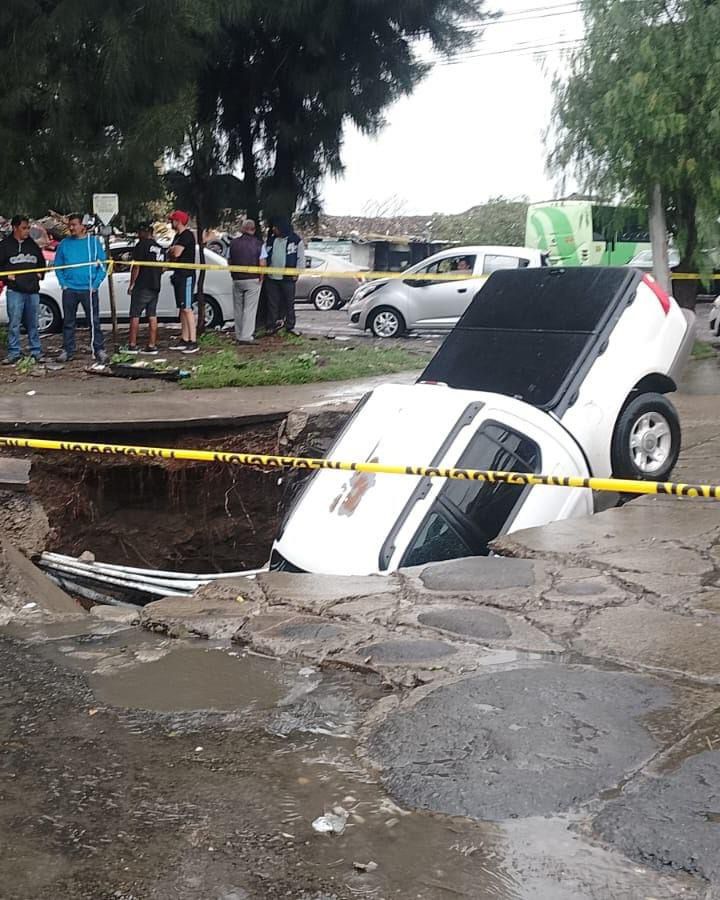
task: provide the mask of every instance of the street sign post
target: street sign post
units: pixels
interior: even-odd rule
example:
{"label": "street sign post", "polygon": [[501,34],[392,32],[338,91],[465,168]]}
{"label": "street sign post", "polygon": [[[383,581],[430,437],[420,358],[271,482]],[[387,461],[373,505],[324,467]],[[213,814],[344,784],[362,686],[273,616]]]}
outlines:
{"label": "street sign post", "polygon": [[119,196],[116,194],[105,194],[97,193],[93,195],[93,212],[100,220],[102,224],[107,226],[117,214],[119,210]]}
{"label": "street sign post", "polygon": [[[119,211],[119,195],[107,193],[95,193],[93,197],[93,211],[102,224],[101,232],[104,237],[106,255],[110,260],[110,244],[109,237],[112,232],[109,224]],[[117,323],[116,304],[112,269],[109,270],[108,283],[111,311],[113,341],[117,346]]]}

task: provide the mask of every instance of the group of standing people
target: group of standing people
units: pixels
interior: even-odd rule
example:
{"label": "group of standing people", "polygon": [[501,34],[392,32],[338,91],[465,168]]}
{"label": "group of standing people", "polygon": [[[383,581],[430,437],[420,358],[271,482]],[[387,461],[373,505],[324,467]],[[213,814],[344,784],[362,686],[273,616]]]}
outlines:
{"label": "group of standing people", "polygon": [[[253,344],[257,323],[261,292],[265,293],[265,334],[273,334],[284,328],[288,333],[297,334],[294,303],[296,275],[277,270],[305,268],[304,243],[286,219],[274,218],[266,242],[257,238],[255,221],[248,219],[243,222],[240,235],[231,241],[228,264],[252,270],[232,273],[235,334],[238,344]],[[196,322],[193,307],[196,284],[196,238],[189,226],[189,214],[177,209],[167,219],[176,234],[166,252],[154,238],[152,223],[144,222],[138,228],[138,241],[132,253],[135,261],[155,264],[132,266],[128,291],[130,298],[128,352],[137,354],[140,317],[147,316],[149,330],[148,343],[142,353],[157,354],[157,307],[164,262],[172,271],[171,279],[181,327],[180,339],[170,349],[189,354],[198,352]],[[69,235],[59,243],[53,263],[62,292],[63,346],[56,358],[59,363],[72,360],[76,352],[77,308],[81,305],[90,328],[93,357],[102,364],[108,361],[100,322],[99,289],[107,274],[107,259],[103,243],[88,231],[88,220],[79,214],[68,216]],[[29,353],[36,362],[44,362],[39,333],[40,283],[44,276],[45,261],[42,250],[30,236],[29,217],[18,215],[11,220],[12,233],[0,243],[0,267],[7,285],[8,338],[6,364],[11,365],[21,360],[20,330],[23,324],[27,332]]]}
{"label": "group of standing people", "polygon": [[265,334],[273,334],[284,328],[289,333],[297,335],[295,308],[295,286],[298,276],[275,271],[279,269],[305,269],[304,243],[287,220],[276,218],[271,221],[270,231],[266,242],[262,242],[256,235],[256,223],[249,219],[243,222],[240,235],[231,241],[228,260],[230,265],[257,269],[270,268],[268,275],[261,272],[232,272],[235,333],[238,344],[253,344],[256,327],[258,308],[263,287],[266,295],[265,324]]}

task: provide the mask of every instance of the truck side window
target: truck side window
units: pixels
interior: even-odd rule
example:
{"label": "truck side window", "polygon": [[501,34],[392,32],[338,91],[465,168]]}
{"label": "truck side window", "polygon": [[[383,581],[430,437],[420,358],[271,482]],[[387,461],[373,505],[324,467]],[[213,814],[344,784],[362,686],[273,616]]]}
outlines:
{"label": "truck side window", "polygon": [[[526,488],[521,485],[478,481],[448,480],[413,539],[400,566],[421,565],[429,562],[468,556],[489,554],[488,543],[501,533]],[[485,423],[477,432],[457,463],[458,468],[528,473],[540,471],[541,455],[537,444],[525,436],[498,423]]]}

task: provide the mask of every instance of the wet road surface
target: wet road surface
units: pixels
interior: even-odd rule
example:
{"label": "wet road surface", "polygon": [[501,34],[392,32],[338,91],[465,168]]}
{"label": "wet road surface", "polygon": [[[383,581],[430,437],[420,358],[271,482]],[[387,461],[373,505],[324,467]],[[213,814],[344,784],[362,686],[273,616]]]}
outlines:
{"label": "wet road surface", "polygon": [[[140,631],[95,624],[95,629],[76,624],[50,628],[12,628],[0,641],[0,740],[0,822],[2,895],[9,900],[80,898],[91,900],[289,898],[491,898],[495,900],[701,896],[690,880],[660,876],[576,835],[572,820],[526,818],[502,824],[405,811],[393,803],[372,768],[360,762],[354,752],[362,715],[387,693],[376,678],[322,673],[318,669],[245,654],[227,644],[163,640]],[[505,804],[472,807],[471,797],[449,809],[490,818],[513,816],[525,809],[524,788],[508,794],[501,782],[512,773],[499,770],[497,784]],[[311,821],[334,810],[348,820],[342,835],[315,834]],[[655,689],[644,698],[652,709],[663,702],[662,691]],[[392,723],[381,739],[393,741]],[[615,716],[630,712],[619,704]]]}

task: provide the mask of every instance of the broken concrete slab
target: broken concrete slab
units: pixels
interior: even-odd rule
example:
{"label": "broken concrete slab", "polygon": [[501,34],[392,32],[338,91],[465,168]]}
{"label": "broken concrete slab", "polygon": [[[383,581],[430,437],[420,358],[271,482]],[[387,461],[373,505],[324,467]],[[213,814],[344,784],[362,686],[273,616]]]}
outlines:
{"label": "broken concrete slab", "polygon": [[367,744],[371,757],[381,766],[383,780],[395,798],[405,805],[484,820],[502,820],[519,816],[548,815],[572,809],[611,787],[650,758],[661,746],[647,721],[650,713],[660,714],[679,701],[670,687],[652,677],[620,672],[599,671],[577,666],[546,664],[478,675],[435,687],[420,699],[400,704],[371,734]]}
{"label": "broken concrete slab", "polygon": [[425,598],[419,598],[410,612],[398,615],[398,623],[403,625],[414,624],[419,627],[448,633],[456,639],[475,642],[484,646],[510,648],[522,651],[542,653],[561,653],[565,647],[550,638],[524,618],[515,614],[473,604],[470,600],[461,605],[418,605]]}
{"label": "broken concrete slab", "polygon": [[24,612],[35,617],[39,614],[46,618],[85,618],[86,614],[82,607],[38,568],[10,541],[6,535],[0,532],[0,566],[4,588],[3,604],[9,617],[6,621]]}
{"label": "broken concrete slab", "polygon": [[461,608],[443,608],[433,609],[419,614],[417,618],[420,624],[447,631],[470,638],[489,640],[505,639],[511,637],[512,631],[506,619],[498,613],[487,609],[459,607]]}
{"label": "broken concrete slab", "polygon": [[417,639],[379,641],[369,645],[359,647],[356,652],[364,658],[367,663],[377,666],[392,666],[434,663],[458,652],[453,645],[437,640]]}
{"label": "broken concrete slab", "polygon": [[510,610],[522,610],[529,605],[536,603],[539,595],[552,585],[554,565],[543,561],[494,557],[473,557],[464,559],[453,560],[400,570],[406,586],[406,593],[421,598],[423,594],[438,599],[461,601],[466,600]]}
{"label": "broken concrete slab", "polygon": [[686,760],[670,775],[644,779],[626,790],[621,799],[610,803],[595,820],[594,827],[605,840],[635,860],[666,871],[671,870],[692,874],[714,882],[720,875],[720,750],[701,753]]}
{"label": "broken concrete slab", "polygon": [[624,552],[630,547],[649,548],[660,538],[664,541],[676,541],[684,547],[710,547],[720,535],[717,511],[717,501],[696,499],[648,497],[636,500],[620,508],[611,510],[589,517],[556,522],[537,528],[523,530],[495,539],[493,546],[499,553],[515,557],[547,557],[570,556],[582,561],[587,555],[596,553],[600,546],[605,555],[615,550]]}
{"label": "broken concrete slab", "polygon": [[291,610],[273,612],[263,612],[247,618],[233,635],[233,642],[250,646],[258,652],[274,656],[301,656],[313,661],[322,660],[331,655],[344,654],[352,658],[353,648],[373,637],[372,630],[348,623],[334,622],[320,617],[297,613]]}
{"label": "broken concrete slab", "polygon": [[29,459],[24,459],[4,457],[0,459],[0,490],[5,490],[19,492],[27,491],[29,483],[29,477],[31,462]]}
{"label": "broken concrete slab", "polygon": [[368,576],[364,577],[346,576],[329,576],[280,572],[268,572],[257,575],[257,582],[263,589],[270,603],[287,604],[312,613],[321,614],[337,603],[365,596],[377,596],[395,593],[401,588],[398,576]]}
{"label": "broken concrete slab", "polygon": [[683,674],[716,683],[720,681],[720,625],[705,618],[680,615],[644,606],[614,608],[600,611],[590,617],[573,644],[574,648],[588,656],[605,657],[633,666],[650,667]]}
{"label": "broken concrete slab", "polygon": [[129,626],[139,624],[140,618],[141,610],[126,606],[110,606],[98,604],[89,609],[90,615],[94,618],[104,621]]}
{"label": "broken concrete slab", "polygon": [[197,636],[202,638],[229,639],[235,634],[250,614],[253,604],[265,597],[260,588],[250,579],[228,579],[207,585],[188,597],[169,597],[147,604],[143,609],[139,621],[143,628],[173,637]]}
{"label": "broken concrete slab", "polygon": [[532,561],[519,559],[506,560],[495,557],[473,557],[431,564],[421,569],[416,568],[412,570],[427,589],[437,591],[470,592],[501,590],[513,588],[527,588],[535,585],[536,579],[535,568]]}
{"label": "broken concrete slab", "polygon": [[553,579],[552,587],[542,593],[543,602],[559,607],[583,609],[584,608],[601,608],[637,602],[634,594],[618,585],[617,581],[606,574],[588,567],[576,567],[570,566],[559,571]]}

